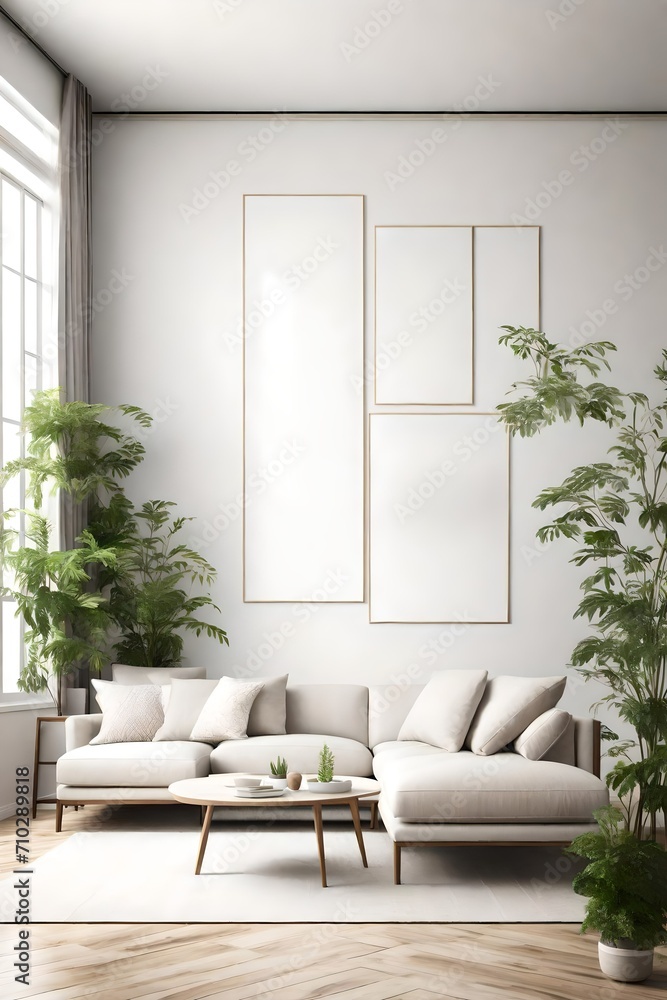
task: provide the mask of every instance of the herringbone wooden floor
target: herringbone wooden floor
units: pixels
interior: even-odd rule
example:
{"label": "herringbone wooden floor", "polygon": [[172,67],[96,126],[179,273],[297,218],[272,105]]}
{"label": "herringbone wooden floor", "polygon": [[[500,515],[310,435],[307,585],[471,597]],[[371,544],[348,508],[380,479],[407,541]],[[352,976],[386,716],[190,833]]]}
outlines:
{"label": "herringbone wooden floor", "polygon": [[[333,925],[189,925],[54,924],[31,926],[32,973],[30,987],[15,983],[12,952],[19,928],[11,924],[0,927],[0,997],[4,1000],[73,1000],[93,996],[108,1000],[237,1000],[244,998],[307,1000],[322,997],[368,1000],[407,998],[414,1000],[619,1000],[653,1000],[667,991],[667,955],[658,956],[655,974],[645,985],[625,986],[608,981],[599,973],[594,936],[582,937],[574,925],[337,924]],[[94,807],[67,815],[65,834],[53,834],[53,812],[41,809],[33,828],[31,851],[33,860],[94,819]],[[0,867],[5,873],[13,869],[14,821],[0,822]]]}

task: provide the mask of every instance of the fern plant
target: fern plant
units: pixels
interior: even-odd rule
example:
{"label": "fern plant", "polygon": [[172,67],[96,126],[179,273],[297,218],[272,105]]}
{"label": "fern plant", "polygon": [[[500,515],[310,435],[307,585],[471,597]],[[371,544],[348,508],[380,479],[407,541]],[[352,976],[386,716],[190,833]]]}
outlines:
{"label": "fern plant", "polygon": [[[62,402],[60,389],[38,391],[24,412],[21,430],[23,456],[5,465],[0,478],[2,487],[15,476],[25,476],[26,510],[6,510],[0,534],[0,560],[5,582],[1,593],[15,602],[25,624],[26,661],[18,679],[19,690],[33,693],[50,690],[59,715],[62,711],[62,680],[84,664],[98,671],[106,661],[104,650],[112,619],[96,577],[114,571],[127,531],[127,512],[120,483],[142,459],[145,451],[140,441],[108,421],[112,408],[80,402]],[[100,523],[107,518],[107,510],[125,510],[116,537],[110,530],[102,544],[92,530],[83,530],[70,550],[59,550],[56,530],[42,510],[49,497],[62,493],[73,505],[87,508]],[[152,419],[137,407],[123,406],[116,410],[146,428]]]}
{"label": "fern plant", "polygon": [[334,777],[334,770],[335,758],[333,753],[325,742],[319,755],[318,778],[319,782],[327,783],[332,781]]}
{"label": "fern plant", "polygon": [[[589,621],[593,632],[578,643],[572,654],[572,663],[586,679],[596,679],[607,685],[608,693],[600,702],[613,706],[634,731],[634,737],[621,740],[607,728],[602,735],[614,743],[607,752],[616,762],[606,781],[620,797],[626,821],[637,836],[656,837],[658,813],[667,816],[667,524],[667,350],[654,371],[661,399],[653,405],[643,392],[625,393],[596,379],[602,367],[610,368],[606,355],[616,349],[612,343],[600,342],[569,350],[550,342],[543,333],[531,329],[506,327],[501,342],[533,366],[533,376],[511,387],[520,397],[498,405],[499,415],[513,435],[531,436],[558,419],[596,420],[616,428],[616,443],[610,450],[612,458],[574,469],[561,484],[543,490],[532,505],[540,510],[555,509],[553,519],[536,533],[542,543],[564,538],[579,543],[571,562],[588,570],[581,584],[582,596],[574,615]],[[592,376],[593,381],[582,383],[581,374]]]}
{"label": "fern plant", "polygon": [[150,501],[134,512],[133,531],[127,536],[117,564],[111,573],[109,611],[121,635],[114,647],[115,657],[123,663],[142,666],[169,667],[181,662],[185,633],[204,634],[222,644],[229,644],[226,632],[217,625],[202,620],[197,614],[203,610],[220,613],[209,594],[195,592],[211,585],[217,576],[216,571],[202,555],[178,540],[179,533],[191,518],[173,517],[171,512],[175,504],[168,501]]}
{"label": "fern plant", "polygon": [[600,833],[585,833],[575,838],[568,851],[589,861],[584,871],[575,876],[572,886],[576,892],[588,898],[582,931],[597,930],[605,944],[649,950],[667,941],[667,852],[654,841],[641,840],[625,828],[623,813],[613,806],[595,811]]}

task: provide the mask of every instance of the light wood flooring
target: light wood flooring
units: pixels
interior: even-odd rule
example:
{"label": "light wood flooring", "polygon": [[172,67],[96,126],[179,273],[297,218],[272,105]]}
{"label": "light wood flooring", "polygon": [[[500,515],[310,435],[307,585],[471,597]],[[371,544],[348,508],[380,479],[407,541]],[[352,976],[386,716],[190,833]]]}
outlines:
{"label": "light wood flooring", "polygon": [[[646,984],[626,986],[606,980],[598,970],[595,936],[580,936],[575,925],[336,924],[332,925],[198,925],[52,924],[30,925],[32,963],[31,986],[14,983],[12,950],[17,941],[18,926],[0,926],[0,999],[72,1000],[92,996],[107,1000],[234,1000],[259,997],[274,1000],[314,1000],[319,997],[367,1000],[437,1000],[616,1000],[657,998],[667,992],[667,952],[658,956],[653,977]],[[64,833],[54,834],[54,811],[41,809],[32,828],[32,861],[78,830],[91,828],[98,806],[75,812],[67,809]],[[14,820],[0,821],[0,874],[14,869]],[[113,823],[133,825],[132,810],[122,810]]]}

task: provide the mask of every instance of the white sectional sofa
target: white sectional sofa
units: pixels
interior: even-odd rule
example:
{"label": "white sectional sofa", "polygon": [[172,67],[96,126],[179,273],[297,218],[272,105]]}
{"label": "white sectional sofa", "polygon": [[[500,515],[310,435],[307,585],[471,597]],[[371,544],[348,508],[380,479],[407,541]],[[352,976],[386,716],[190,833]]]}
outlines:
{"label": "white sectional sofa", "polygon": [[566,844],[577,834],[596,829],[592,811],[608,803],[608,791],[600,776],[599,722],[576,717],[541,760],[531,760],[510,749],[484,756],[464,747],[456,753],[418,740],[399,739],[400,730],[423,688],[414,684],[403,689],[342,684],[293,686],[286,689],[286,733],[228,740],[214,747],[207,743],[178,741],[89,745],[101,726],[102,715],[72,716],[66,723],[67,753],[57,762],[57,827],[60,831],[64,806],[91,803],[172,803],[168,785],[179,779],[236,771],[268,773],[270,761],[280,755],[287,758],[291,769],[307,773],[316,771],[319,752],[325,740],[336,755],[336,773],[377,778],[380,783],[379,813],[395,846],[395,882],[400,882],[402,848],[462,844]]}
{"label": "white sectional sofa", "polygon": [[600,723],[590,718],[573,718],[565,734],[542,760],[529,760],[515,752],[501,752],[482,757],[466,749],[453,753],[416,741],[397,740],[404,720],[423,688],[415,684],[395,692],[388,703],[385,688],[370,689],[369,742],[374,754],[374,773],[383,788],[378,807],[383,824],[394,842],[394,882],[401,881],[401,850],[406,847],[487,844],[521,845],[534,843],[563,845],[580,833],[596,829],[591,813],[609,802],[607,786],[600,778]]}

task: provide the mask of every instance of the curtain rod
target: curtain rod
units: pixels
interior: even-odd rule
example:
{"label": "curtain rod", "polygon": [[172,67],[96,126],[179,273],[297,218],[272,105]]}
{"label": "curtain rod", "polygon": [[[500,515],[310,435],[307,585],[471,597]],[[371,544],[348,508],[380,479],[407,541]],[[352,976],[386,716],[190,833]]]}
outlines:
{"label": "curtain rod", "polygon": [[35,40],[11,14],[0,4],[0,11],[14,26],[64,77],[70,76],[69,74],[50,54],[47,50],[43,48],[39,42]]}
{"label": "curtain rod", "polygon": [[491,118],[528,118],[589,117],[625,116],[630,117],[655,117],[659,118],[667,116],[667,111],[625,110],[612,109],[602,110],[528,111],[465,111],[447,110],[417,111],[413,110],[393,111],[357,111],[285,110],[278,107],[266,110],[256,111],[148,111],[141,112],[93,110],[95,116],[130,118],[179,118],[265,117],[279,114],[287,116],[348,117],[379,117],[383,116],[406,117],[445,118],[453,116]]}

